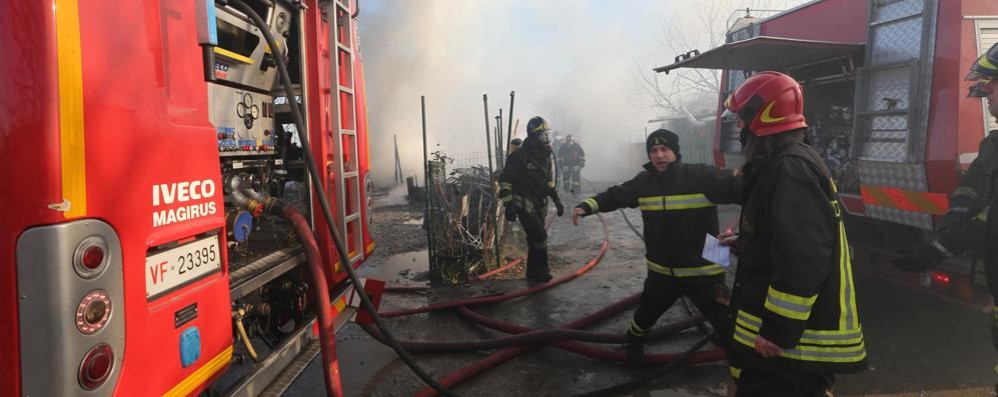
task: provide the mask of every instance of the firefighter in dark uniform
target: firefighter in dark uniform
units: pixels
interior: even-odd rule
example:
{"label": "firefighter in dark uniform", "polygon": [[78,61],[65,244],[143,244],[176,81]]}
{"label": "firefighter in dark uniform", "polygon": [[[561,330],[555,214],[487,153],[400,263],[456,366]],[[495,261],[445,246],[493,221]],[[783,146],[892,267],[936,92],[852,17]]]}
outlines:
{"label": "firefighter in dark uniform", "polygon": [[[992,130],[980,143],[978,155],[960,181],[959,185],[949,199],[949,210],[938,222],[934,239],[929,243],[913,249],[893,263],[901,269],[916,272],[926,271],[936,266],[947,256],[972,252],[983,258],[987,282],[994,301],[994,318],[991,323],[992,344],[998,350],[998,243],[998,221],[998,214],[993,210],[998,206],[995,202],[998,198],[996,182],[998,175],[998,130]],[[998,44],[995,44],[972,65],[966,81],[977,81],[970,89],[968,97],[988,98],[988,109],[991,116],[998,118]],[[998,365],[994,369],[998,376]]]}
{"label": "firefighter in dark uniform", "polygon": [[711,166],[700,164],[685,164],[681,162],[678,136],[671,131],[660,129],[650,134],[646,141],[646,148],[650,161],[644,165],[644,170],[632,179],[584,201],[573,209],[573,223],[577,224],[579,216],[612,211],[624,207],[641,209],[648,270],[639,304],[627,333],[626,349],[629,361],[636,364],[644,362],[643,340],[647,332],[662,315],[682,296],[688,296],[714,327],[717,335],[725,335],[730,327],[727,307],[728,291],[724,283],[725,269],[719,264],[710,262],[702,258],[706,234],[718,235],[718,218],[716,204],[738,203],[741,192],[740,178],[735,177],[731,171],[721,171]]}
{"label": "firefighter in dark uniform", "polygon": [[750,77],[734,91],[725,103],[726,109],[738,115],[747,163],[743,168],[745,189],[738,242],[740,253],[731,299],[731,314],[735,321],[729,356],[731,371],[737,382],[737,396],[825,396],[830,390],[836,373],[853,373],[866,369],[866,351],[856,305],[856,294],[841,208],[830,172],[818,153],[804,143],[806,124],[803,114],[803,100],[801,86],[787,75],[774,72],[762,72]]}
{"label": "firefighter in dark uniform", "polygon": [[563,191],[570,192],[573,196],[581,192],[581,170],[585,165],[585,153],[581,146],[576,142],[573,135],[570,134],[566,136],[565,141],[558,149],[558,155],[559,165],[562,170]]}
{"label": "firefighter in dark uniform", "polygon": [[529,281],[546,282],[552,278],[548,267],[547,236],[544,223],[547,212],[547,201],[549,197],[553,201],[558,216],[563,216],[564,209],[556,191],[552,173],[549,128],[543,118],[535,117],[529,120],[527,127],[528,137],[524,139],[521,147],[509,153],[500,180],[499,198],[505,204],[505,215],[508,221],[515,221],[518,217],[525,232],[528,248],[526,277]]}

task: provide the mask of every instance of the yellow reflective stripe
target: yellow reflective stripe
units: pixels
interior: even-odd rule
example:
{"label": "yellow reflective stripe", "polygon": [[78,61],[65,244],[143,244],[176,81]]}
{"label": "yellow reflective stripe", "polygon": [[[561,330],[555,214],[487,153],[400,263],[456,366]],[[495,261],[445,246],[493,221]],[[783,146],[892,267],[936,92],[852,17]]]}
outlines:
{"label": "yellow reflective stripe", "polygon": [[229,346],[210,361],[206,363],[200,368],[184,379],[170,390],[165,393],[164,396],[174,397],[175,396],[187,396],[198,387],[206,382],[212,376],[227,366],[231,360],[233,351],[233,347]]}
{"label": "yellow reflective stripe", "polygon": [[840,329],[853,329],[859,327],[855,296],[855,289],[852,276],[851,261],[849,254],[849,246],[845,228],[843,223],[840,219],[838,222],[839,230],[839,242],[840,294]]}
{"label": "yellow reflective stripe", "polygon": [[58,7],[54,7],[56,18],[58,63],[60,136],[61,153],[62,195],[65,204],[63,215],[67,218],[86,216],[87,212],[86,173],[84,130],[84,116],[83,83],[78,0],[74,0],[58,1]]}
{"label": "yellow reflective stripe", "polygon": [[810,314],[811,308],[817,298],[817,294],[808,298],[787,293],[777,290],[770,285],[764,307],[768,310],[779,315],[796,320],[807,320]]}
{"label": "yellow reflective stripe", "polygon": [[739,379],[741,373],[741,369],[731,366],[729,366],[729,370],[732,377],[733,378],[737,380],[738,379]]}
{"label": "yellow reflective stripe", "polygon": [[711,202],[710,202],[704,194],[690,194],[686,195],[681,195],[665,196],[665,200],[666,210],[678,210],[700,208],[713,207],[717,205]]}
{"label": "yellow reflective stripe", "polygon": [[592,213],[597,213],[599,212],[599,208],[598,204],[594,198],[590,198],[584,201],[590,208]]}
{"label": "yellow reflective stripe", "polygon": [[[855,329],[835,330],[819,330],[805,329],[799,343],[825,345],[836,345],[853,344],[858,343],[863,340],[862,328]],[[762,319],[741,310],[739,310],[736,317],[736,324],[754,333],[758,333],[762,323]]]}
{"label": "yellow reflective stripe", "polygon": [[986,223],[988,218],[988,207],[985,207],[979,214],[975,216],[975,219]]}
{"label": "yellow reflective stripe", "polygon": [[[863,360],[866,356],[865,343],[861,339],[857,342],[851,342],[851,338],[834,344],[827,341],[821,341],[825,346],[798,345],[789,349],[782,349],[781,357],[805,361],[828,362],[857,362]],[[758,335],[757,331],[753,331],[738,324],[735,328],[733,336],[734,340],[750,348],[755,349],[754,341]]]}
{"label": "yellow reflective stripe", "polygon": [[705,266],[695,267],[673,267],[663,266],[646,259],[647,265],[650,270],[664,275],[678,277],[685,277],[706,276],[722,274],[724,273],[724,269],[718,264],[710,264]]}
{"label": "yellow reflective stripe", "polygon": [[254,64],[254,59],[239,54],[225,49],[220,47],[214,47],[213,51],[218,54],[246,64]]}
{"label": "yellow reflective stripe", "polygon": [[647,331],[643,329],[639,326],[637,324],[633,319],[630,325],[630,332],[636,336],[640,337],[645,335]]}
{"label": "yellow reflective stripe", "polygon": [[639,208],[643,211],[680,210],[713,207],[717,205],[711,202],[704,194],[696,193],[698,194],[659,196],[639,197]]}
{"label": "yellow reflective stripe", "polygon": [[638,197],[639,206],[640,210],[645,211],[660,211],[665,209],[664,196],[654,196],[650,197]]}
{"label": "yellow reflective stripe", "polygon": [[977,63],[981,66],[988,69],[994,70],[998,70],[998,67],[989,61],[987,52],[979,58]]}

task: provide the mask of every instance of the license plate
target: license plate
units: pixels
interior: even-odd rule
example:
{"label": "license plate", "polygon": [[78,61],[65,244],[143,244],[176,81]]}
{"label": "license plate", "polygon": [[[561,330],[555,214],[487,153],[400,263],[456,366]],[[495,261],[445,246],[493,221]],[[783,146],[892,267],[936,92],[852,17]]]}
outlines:
{"label": "license plate", "polygon": [[211,236],[164,251],[146,257],[146,282],[147,298],[151,299],[166,292],[187,284],[203,276],[221,269],[221,255],[217,236]]}

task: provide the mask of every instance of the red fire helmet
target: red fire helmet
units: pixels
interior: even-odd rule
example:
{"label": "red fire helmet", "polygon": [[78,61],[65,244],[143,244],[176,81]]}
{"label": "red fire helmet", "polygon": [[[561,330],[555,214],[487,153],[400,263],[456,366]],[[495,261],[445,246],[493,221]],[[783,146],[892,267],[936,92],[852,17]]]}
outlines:
{"label": "red fire helmet", "polygon": [[738,114],[747,127],[756,136],[766,136],[808,127],[803,112],[802,87],[791,77],[781,73],[768,71],[758,73],[745,80],[728,98],[725,102],[725,107],[730,111]]}

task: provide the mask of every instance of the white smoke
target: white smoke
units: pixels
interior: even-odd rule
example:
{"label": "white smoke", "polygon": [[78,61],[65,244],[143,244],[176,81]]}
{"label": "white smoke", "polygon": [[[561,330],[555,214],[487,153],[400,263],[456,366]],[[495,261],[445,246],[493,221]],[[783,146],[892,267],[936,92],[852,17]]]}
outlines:
{"label": "white smoke", "polygon": [[[646,70],[671,63],[675,54],[665,54],[661,43],[664,15],[691,15],[698,2],[677,0],[658,1],[494,0],[485,1],[451,0],[363,0],[358,21],[365,71],[371,152],[375,179],[380,186],[391,182],[394,172],[393,135],[397,135],[403,173],[421,180],[423,155],[420,115],[420,95],[426,95],[429,152],[440,150],[450,154],[486,151],[486,143],[482,93],[489,94],[489,127],[494,126],[499,107],[504,109],[504,132],[508,123],[509,91],[516,91],[514,118],[519,120],[519,138],[528,119],[538,114],[546,118],[552,128],[563,135],[572,133],[587,152],[587,165],[582,176],[595,180],[616,180],[632,176],[643,159],[635,159],[635,145],[643,141],[647,120],[655,118],[658,111],[633,104],[635,67]],[[697,20],[681,20],[690,29],[697,29]]]}

